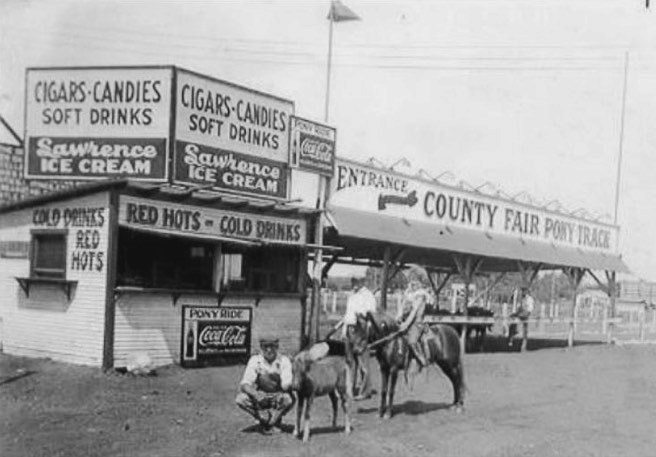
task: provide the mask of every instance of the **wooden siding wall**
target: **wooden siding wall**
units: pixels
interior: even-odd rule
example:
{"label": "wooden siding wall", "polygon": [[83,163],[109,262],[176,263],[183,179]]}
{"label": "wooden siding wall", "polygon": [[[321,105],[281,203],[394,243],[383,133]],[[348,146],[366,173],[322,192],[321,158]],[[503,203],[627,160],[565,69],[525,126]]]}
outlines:
{"label": "wooden siding wall", "polygon": [[[108,208],[109,194],[104,192],[65,201],[51,203],[0,215],[0,241],[31,241],[31,230],[68,229],[66,279],[79,281],[73,288],[69,302],[62,287],[39,284],[32,284],[28,298],[13,277],[29,277],[31,260],[0,258],[0,317],[3,327],[2,338],[3,352],[20,356],[46,357],[65,362],[97,366],[102,366],[103,329],[107,267]],[[98,231],[100,243],[93,251],[95,256],[103,255],[103,267],[80,269],[79,262],[75,268],[73,257],[92,250],[75,247],[78,231]],[[81,208],[101,208],[104,219],[102,226],[77,226],[64,218],[64,211]],[[58,208],[62,217],[57,225],[51,226],[33,224],[34,210]]]}
{"label": "wooden siding wall", "polygon": [[[212,297],[184,296],[180,297],[174,306],[172,296],[165,294],[127,294],[120,297],[116,303],[114,362],[115,367],[125,367],[131,353],[146,352],[157,366],[179,362],[180,356],[181,321],[181,306],[186,304],[200,306],[216,306],[216,299]],[[257,352],[259,338],[264,335],[279,337],[281,353],[292,354],[299,350],[301,310],[301,299],[285,298],[266,298],[261,300],[253,313],[252,343],[251,352]],[[221,306],[254,306],[254,299],[244,299],[226,298]]]}

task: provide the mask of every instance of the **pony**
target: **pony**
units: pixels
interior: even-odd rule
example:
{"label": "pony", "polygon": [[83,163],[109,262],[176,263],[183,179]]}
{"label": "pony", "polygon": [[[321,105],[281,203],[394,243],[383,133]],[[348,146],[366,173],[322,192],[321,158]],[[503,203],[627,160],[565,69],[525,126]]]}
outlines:
{"label": "pony", "polygon": [[[332,404],[332,427],[336,427],[337,422],[338,402],[341,401],[345,419],[345,433],[350,435],[351,429],[350,412],[353,395],[352,390],[352,375],[350,367],[345,358],[341,356],[329,355],[318,360],[314,360],[311,353],[306,350],[297,354],[292,361],[293,373],[292,390],[296,392],[298,401],[294,435],[299,438],[301,431],[301,425],[303,425],[303,441],[308,442],[310,434],[310,410],[315,397],[328,395]],[[302,415],[304,424],[301,424]]]}
{"label": "pony", "polygon": [[[379,313],[368,313],[365,318],[359,317],[354,328],[353,337],[353,344],[354,350],[359,351],[369,350],[369,345],[375,342],[375,356],[379,364],[381,376],[381,400],[379,410],[380,418],[390,419],[393,413],[392,409],[396,384],[399,372],[407,369],[410,355],[409,345],[404,335],[398,334],[399,327],[395,319],[387,314]],[[426,327],[422,335],[421,341],[427,363],[438,365],[451,382],[453,389],[454,397],[452,407],[461,412],[464,405],[464,370],[462,361],[460,340],[456,331],[450,326],[441,324],[431,327]]]}

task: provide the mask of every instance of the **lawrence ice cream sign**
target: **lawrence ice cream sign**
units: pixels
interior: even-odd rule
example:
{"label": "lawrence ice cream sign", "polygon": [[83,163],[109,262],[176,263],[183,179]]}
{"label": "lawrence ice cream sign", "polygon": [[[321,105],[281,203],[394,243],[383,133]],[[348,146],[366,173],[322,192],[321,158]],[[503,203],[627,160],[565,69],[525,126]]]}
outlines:
{"label": "lawrence ice cream sign", "polygon": [[217,188],[268,197],[285,198],[287,194],[289,174],[289,121],[295,107],[292,102],[189,72],[180,70],[177,77],[174,180],[181,183],[212,185]]}
{"label": "lawrence ice cream sign", "polygon": [[170,124],[172,68],[143,67],[139,68],[122,68],[28,69],[26,85],[26,178],[94,179],[121,176],[151,181],[167,180]]}
{"label": "lawrence ice cream sign", "polygon": [[537,241],[609,254],[616,254],[619,227],[540,208],[464,190],[338,158],[332,183],[330,205],[354,209],[434,224],[436,229],[461,228]]}

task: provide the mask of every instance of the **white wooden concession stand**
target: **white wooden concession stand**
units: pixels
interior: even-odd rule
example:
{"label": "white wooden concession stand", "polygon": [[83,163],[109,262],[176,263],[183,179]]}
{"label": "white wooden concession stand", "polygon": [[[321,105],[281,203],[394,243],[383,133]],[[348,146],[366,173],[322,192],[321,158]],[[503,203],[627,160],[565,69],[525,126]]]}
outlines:
{"label": "white wooden concession stand", "polygon": [[[0,257],[0,291],[3,322],[3,351],[10,354],[41,357],[108,368],[125,366],[130,353],[145,352],[159,365],[180,361],[183,344],[182,305],[250,309],[249,341],[273,332],[280,338],[282,351],[296,351],[301,342],[305,316],[307,255],[317,212],[278,202],[258,200],[174,187],[114,180],[84,185],[78,188],[24,201],[2,208],[0,216],[0,241],[13,243],[15,254]],[[231,338],[217,331],[213,337]]]}

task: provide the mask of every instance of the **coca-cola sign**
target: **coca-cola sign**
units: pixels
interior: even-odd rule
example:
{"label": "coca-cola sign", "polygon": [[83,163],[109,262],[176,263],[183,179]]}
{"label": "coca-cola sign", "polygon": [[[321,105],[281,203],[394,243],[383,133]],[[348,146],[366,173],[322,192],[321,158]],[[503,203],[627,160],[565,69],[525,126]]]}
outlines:
{"label": "coca-cola sign", "polygon": [[244,345],[248,332],[248,327],[241,325],[229,325],[222,324],[218,325],[209,325],[205,327],[200,331],[198,343],[201,348],[228,348],[241,347]]}
{"label": "coca-cola sign", "polygon": [[335,155],[336,131],[334,128],[304,119],[292,116],[291,121],[290,166],[297,168],[328,176],[332,176],[334,167]]}
{"label": "coca-cola sign", "polygon": [[252,309],[243,307],[213,307],[184,305],[182,310],[181,361],[181,366],[198,366],[219,365],[237,362],[248,357],[250,352]]}

